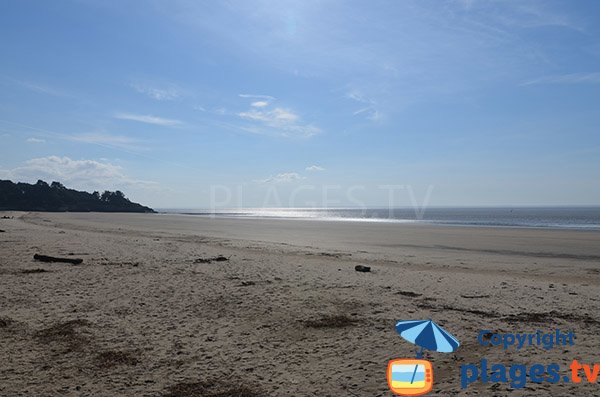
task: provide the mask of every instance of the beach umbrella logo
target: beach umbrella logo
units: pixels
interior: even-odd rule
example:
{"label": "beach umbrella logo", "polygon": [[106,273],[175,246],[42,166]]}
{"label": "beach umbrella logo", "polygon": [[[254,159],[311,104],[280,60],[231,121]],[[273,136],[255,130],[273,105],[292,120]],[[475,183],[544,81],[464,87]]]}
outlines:
{"label": "beach umbrella logo", "polygon": [[388,364],[387,375],[388,385],[393,393],[403,396],[414,396],[426,394],[432,390],[433,384],[433,367],[431,362],[422,359],[424,350],[448,353],[455,351],[461,345],[455,337],[431,320],[411,320],[407,321],[398,321],[395,328],[402,338],[418,347],[415,359],[399,359],[391,360]]}

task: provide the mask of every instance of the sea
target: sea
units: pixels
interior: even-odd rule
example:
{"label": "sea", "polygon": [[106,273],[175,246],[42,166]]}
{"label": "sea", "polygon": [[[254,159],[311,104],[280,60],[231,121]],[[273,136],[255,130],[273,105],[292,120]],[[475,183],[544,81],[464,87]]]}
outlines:
{"label": "sea", "polygon": [[418,209],[407,207],[395,208],[244,208],[211,210],[201,209],[163,209],[158,212],[194,216],[213,217],[275,219],[293,219],[331,221],[414,223],[482,227],[488,226],[501,227],[565,229],[594,230],[600,231],[600,207],[582,206],[578,207],[429,207],[422,209]]}

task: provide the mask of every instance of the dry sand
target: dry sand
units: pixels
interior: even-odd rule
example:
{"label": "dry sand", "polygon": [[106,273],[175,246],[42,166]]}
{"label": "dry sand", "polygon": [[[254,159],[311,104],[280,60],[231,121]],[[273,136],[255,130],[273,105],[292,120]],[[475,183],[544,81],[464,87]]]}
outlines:
{"label": "dry sand", "polygon": [[[398,336],[393,327],[398,319],[433,319],[458,337],[462,345],[454,354],[428,353],[436,374],[433,395],[515,395],[581,396],[600,395],[600,384],[528,384],[525,389],[513,390],[506,384],[474,384],[461,391],[458,366],[484,358],[499,363],[559,363],[565,368],[573,360],[600,363],[600,232],[494,228],[473,228],[375,223],[284,220],[218,219],[174,215],[1,213],[15,219],[0,219],[0,282],[0,396],[71,396],[389,396],[385,375],[388,359],[414,356],[414,347]],[[481,328],[504,332],[552,331],[557,328],[577,333],[576,345],[547,350],[532,346],[519,351],[478,346],[476,336]],[[34,253],[84,259],[83,265],[34,262]],[[373,267],[371,273],[354,272],[357,263]],[[221,256],[229,260],[204,263],[197,260]]]}

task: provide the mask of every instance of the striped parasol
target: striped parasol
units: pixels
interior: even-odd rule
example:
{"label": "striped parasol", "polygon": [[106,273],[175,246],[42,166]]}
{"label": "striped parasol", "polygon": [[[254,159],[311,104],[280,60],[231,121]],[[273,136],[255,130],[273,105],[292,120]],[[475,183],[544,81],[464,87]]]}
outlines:
{"label": "striped parasol", "polygon": [[423,349],[434,351],[447,353],[455,351],[460,345],[459,341],[452,335],[439,326],[431,320],[410,320],[406,321],[398,321],[396,325],[396,331],[406,340],[422,348],[417,354],[417,358],[421,358]]}

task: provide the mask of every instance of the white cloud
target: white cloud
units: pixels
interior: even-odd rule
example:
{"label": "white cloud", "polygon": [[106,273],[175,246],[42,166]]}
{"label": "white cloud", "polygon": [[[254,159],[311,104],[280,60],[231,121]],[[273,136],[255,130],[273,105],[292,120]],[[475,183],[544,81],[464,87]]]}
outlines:
{"label": "white cloud", "polygon": [[294,172],[287,172],[285,173],[281,173],[267,178],[262,180],[258,180],[255,182],[264,183],[289,183],[305,179],[306,178]]}
{"label": "white cloud", "polygon": [[242,127],[242,129],[254,133],[272,135],[278,135],[286,137],[301,137],[305,138],[310,137],[319,133],[320,129],[312,125],[300,123],[300,116],[293,111],[289,109],[278,107],[271,109],[267,109],[268,102],[259,101],[261,106],[256,106],[257,102],[251,104],[252,108],[247,111],[236,114],[241,118],[255,123],[255,125]]}
{"label": "white cloud", "polygon": [[135,121],[148,124],[164,126],[178,126],[183,124],[181,121],[177,120],[158,117],[150,115],[143,115],[127,113],[118,113],[113,116],[118,119],[125,120]]}
{"label": "white cloud", "polygon": [[144,181],[133,179],[125,175],[122,167],[106,162],[101,162],[93,160],[73,160],[68,157],[48,156],[49,157],[36,158],[26,161],[22,166],[6,170],[0,168],[0,178],[5,179],[10,179],[15,181],[34,182],[40,179],[50,182],[59,181],[69,187],[80,189],[92,190],[117,189],[128,186],[145,187],[152,187],[158,185],[154,182]]}
{"label": "white cloud", "polygon": [[307,167],[306,166],[305,170],[311,172],[318,172],[323,171],[326,169],[322,167],[317,165],[312,165]]}
{"label": "white cloud", "polygon": [[283,125],[297,121],[299,117],[294,113],[290,110],[281,108],[274,108],[276,109],[263,111],[257,110],[251,110],[246,112],[242,112],[238,114],[241,118],[252,120],[264,121],[266,123],[275,126],[279,126]]}
{"label": "white cloud", "polygon": [[131,87],[138,92],[144,94],[153,99],[161,101],[168,100],[174,100],[180,98],[182,95],[182,90],[178,87],[176,85],[170,84],[165,87],[159,88],[144,84],[131,84]]}
{"label": "white cloud", "polygon": [[246,98],[264,99],[267,100],[275,100],[276,98],[272,96],[267,95],[251,94],[239,94],[239,97]]}
{"label": "white cloud", "polygon": [[256,101],[252,103],[251,104],[252,107],[256,107],[260,108],[265,107],[269,105],[269,102],[265,101]]}
{"label": "white cloud", "polygon": [[546,76],[525,82],[521,85],[549,84],[586,84],[584,83],[593,84],[600,84],[600,72],[596,72],[592,73],[579,73],[559,75]]}
{"label": "white cloud", "polygon": [[31,138],[27,138],[26,142],[31,143],[42,143],[46,142],[45,139],[41,139],[33,137],[29,137]]}

